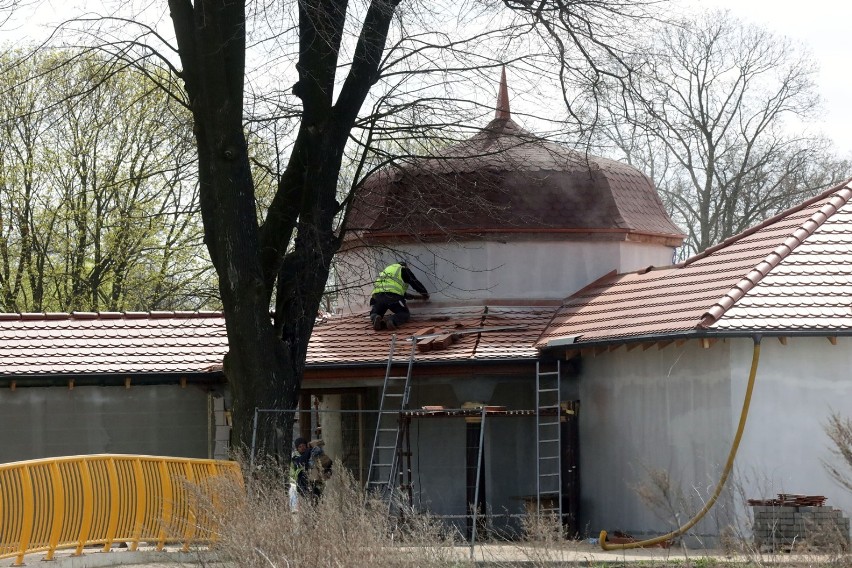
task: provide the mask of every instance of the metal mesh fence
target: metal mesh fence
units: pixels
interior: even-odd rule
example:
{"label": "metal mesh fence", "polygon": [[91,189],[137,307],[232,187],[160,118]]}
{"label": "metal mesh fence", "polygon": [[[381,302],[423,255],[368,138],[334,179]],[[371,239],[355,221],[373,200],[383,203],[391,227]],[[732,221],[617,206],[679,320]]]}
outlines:
{"label": "metal mesh fence", "polygon": [[[296,411],[293,438],[323,439],[325,452],[335,461],[335,467],[345,467],[362,486],[379,478],[414,509],[442,519],[466,539],[516,536],[522,531],[523,519],[535,512],[542,502],[536,483],[535,412],[531,410],[473,409],[426,408],[393,413],[399,433],[396,455],[396,466],[393,470],[377,468],[372,450],[380,410],[360,408],[365,401],[353,395],[342,395],[333,401],[338,408],[329,408],[312,402],[311,406]],[[287,411],[258,410],[258,413]]]}

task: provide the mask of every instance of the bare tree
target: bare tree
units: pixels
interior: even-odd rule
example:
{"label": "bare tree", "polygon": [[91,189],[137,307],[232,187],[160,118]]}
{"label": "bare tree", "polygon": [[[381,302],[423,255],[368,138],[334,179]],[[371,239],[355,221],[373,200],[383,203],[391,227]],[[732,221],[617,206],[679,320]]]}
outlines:
{"label": "bare tree", "polygon": [[[647,17],[648,2],[612,0],[539,1],[485,0],[474,3],[322,0],[277,3],[224,0],[168,0],[176,41],[174,47],[156,21],[162,14],[149,7],[147,13],[79,18],[65,27],[95,49],[109,51],[125,66],[157,61],[179,79],[180,87],[162,77],[151,77],[191,111],[197,151],[204,238],[218,278],[230,349],[223,363],[234,395],[234,430],[238,443],[250,443],[254,408],[293,409],[297,404],[307,346],[354,195],[367,175],[397,158],[394,146],[427,155],[435,143],[423,139],[457,140],[493,111],[493,79],[502,63],[529,77],[528,96],[540,99],[544,83],[562,95],[564,121],[548,108],[540,113],[558,127],[586,134],[599,113],[598,93],[606,82],[624,83],[630,71],[624,63],[629,37],[622,32],[630,20]],[[293,415],[266,413],[257,440],[269,450],[282,450],[289,441]],[[489,105],[478,102],[482,85],[487,85]]]}
{"label": "bare tree", "polygon": [[657,184],[673,217],[687,230],[687,249],[692,252],[703,250],[788,207],[845,176],[849,163],[835,158],[827,140],[808,134],[799,124],[813,116],[818,100],[813,81],[814,63],[789,40],[774,35],[764,29],[739,22],[724,12],[709,12],[659,29],[641,61],[635,61],[631,97],[610,97],[612,126],[605,130],[610,145],[615,145],[633,164],[649,173]]}
{"label": "bare tree", "polygon": [[[244,130],[247,20],[246,3],[217,0],[170,0],[184,83],[195,123],[205,240],[219,278],[230,349],[224,366],[234,393],[235,431],[240,442],[250,442],[249,419],[255,407],[292,409],[296,406],[308,343],[334,255],[341,242],[349,198],[341,199],[339,181],[346,156],[356,158],[356,183],[376,162],[366,149],[403,131],[414,137],[419,118],[421,131],[456,124],[455,83],[493,67],[513,49],[526,48],[533,67],[553,62],[570,111],[580,103],[568,93],[589,92],[604,78],[624,75],[597,67],[597,57],[616,56],[616,29],[637,7],[619,2],[482,2],[458,8],[454,5],[402,4],[397,0],[374,0],[364,5],[341,0],[326,2],[310,0],[285,5],[280,13],[265,12],[265,21],[274,21],[270,44],[277,57],[292,55],[297,76],[286,113],[295,110],[294,135],[275,192],[261,224],[256,214],[255,188]],[[267,443],[287,444],[293,415],[283,413],[261,426],[260,438]],[[403,130],[396,127],[404,117],[413,118]],[[269,319],[270,303],[275,307],[274,322]],[[276,430],[284,435],[273,443]]]}
{"label": "bare tree", "polygon": [[841,486],[852,491],[852,419],[846,418],[835,412],[830,417],[824,428],[834,446],[832,450],[837,460],[824,460],[823,465],[832,478]]}

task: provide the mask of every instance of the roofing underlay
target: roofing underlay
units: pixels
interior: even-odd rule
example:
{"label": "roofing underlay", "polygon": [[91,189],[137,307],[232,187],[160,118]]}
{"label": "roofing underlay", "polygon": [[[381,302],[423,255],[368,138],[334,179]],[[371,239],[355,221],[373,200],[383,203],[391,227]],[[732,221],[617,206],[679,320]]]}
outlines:
{"label": "roofing underlay", "polygon": [[[445,349],[417,353],[417,362],[481,361],[486,360],[531,359],[536,357],[535,342],[553,315],[554,306],[501,307],[475,306],[447,308],[412,307],[413,319],[395,331],[374,331],[367,312],[343,316],[330,316],[316,324],[308,349],[308,365],[317,365],[386,363],[388,357],[391,336],[393,332],[401,339],[413,336],[425,328],[435,327],[434,333],[459,332],[458,341]],[[411,342],[398,340],[395,349],[395,357],[409,357]],[[481,327],[487,330],[480,333],[464,333]]]}
{"label": "roofing underlay", "polygon": [[[404,339],[432,326],[438,331],[464,332],[488,327],[489,331],[460,334],[457,342],[443,349],[418,353],[416,360],[458,364],[481,361],[533,360],[548,341],[571,337],[579,344],[610,343],[712,333],[733,334],[764,332],[781,334],[820,333],[830,335],[852,331],[852,187],[848,183],[814,198],[676,266],[605,277],[568,298],[561,306],[477,306],[451,307],[426,304],[412,305],[413,319],[398,330],[397,355],[407,357],[411,344]],[[164,312],[138,313],[0,314],[0,376],[70,375],[136,373],[202,373],[220,370],[227,343],[224,320],[220,313]],[[307,369],[379,365],[386,362],[392,332],[372,330],[366,310],[358,314],[326,316],[317,321],[308,348]]]}

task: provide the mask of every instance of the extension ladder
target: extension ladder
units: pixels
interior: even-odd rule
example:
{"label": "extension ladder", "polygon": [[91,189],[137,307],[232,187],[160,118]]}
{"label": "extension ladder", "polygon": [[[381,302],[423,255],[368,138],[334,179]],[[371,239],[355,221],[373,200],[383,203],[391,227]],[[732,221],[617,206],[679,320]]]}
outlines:
{"label": "extension ladder", "polygon": [[561,362],[557,359],[554,371],[543,371],[541,361],[536,362],[536,487],[537,509],[539,516],[553,516],[561,522],[562,518],[561,427],[560,389],[561,385]]}
{"label": "extension ladder", "polygon": [[410,391],[410,382],[417,344],[416,338],[411,339],[412,344],[405,375],[392,375],[397,336],[394,334],[391,339],[385,378],[382,391],[376,428],[367,477],[366,490],[380,495],[391,502],[394,489],[394,481],[400,466],[401,422],[400,412],[407,408]]}

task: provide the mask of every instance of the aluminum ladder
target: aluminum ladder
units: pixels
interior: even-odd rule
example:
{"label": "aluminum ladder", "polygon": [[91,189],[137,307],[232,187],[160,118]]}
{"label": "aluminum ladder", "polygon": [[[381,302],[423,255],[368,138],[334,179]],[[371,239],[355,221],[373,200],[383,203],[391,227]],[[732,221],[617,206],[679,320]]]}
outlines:
{"label": "aluminum ladder", "polygon": [[416,338],[411,339],[412,344],[405,375],[392,375],[397,337],[395,333],[391,339],[385,378],[381,395],[379,411],[367,477],[366,489],[368,493],[377,494],[391,502],[394,491],[394,481],[400,465],[401,421],[400,412],[407,408],[410,391],[410,382],[417,344]]}
{"label": "aluminum ladder", "polygon": [[536,487],[537,513],[539,517],[551,517],[562,521],[561,423],[560,389],[561,385],[561,360],[556,360],[554,371],[542,371],[542,361],[536,362]]}

